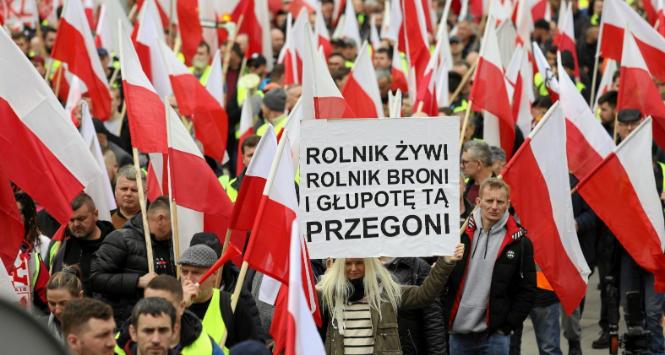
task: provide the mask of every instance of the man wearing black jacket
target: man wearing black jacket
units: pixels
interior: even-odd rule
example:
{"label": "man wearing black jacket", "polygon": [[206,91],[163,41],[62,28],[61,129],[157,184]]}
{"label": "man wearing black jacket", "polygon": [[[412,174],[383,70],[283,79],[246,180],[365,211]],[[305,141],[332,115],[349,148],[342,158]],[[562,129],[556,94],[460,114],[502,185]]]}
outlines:
{"label": "man wearing black jacket", "polygon": [[134,216],[126,223],[124,228],[115,231],[107,236],[100,247],[94,255],[91,267],[91,283],[93,292],[100,294],[100,298],[112,306],[117,324],[122,324],[129,316],[134,305],[143,294],[143,290],[154,277],[160,274],[176,275],[171,237],[170,204],[167,197],[159,197],[148,207],[147,216],[153,254],[154,273],[148,273],[148,264],[142,219],[140,214]]}
{"label": "man wearing black jacket", "polygon": [[479,209],[471,215],[465,232],[461,237],[461,242],[466,245],[462,261],[457,263],[448,281],[444,296],[444,313],[448,322],[450,337],[449,341],[451,354],[482,353],[491,349],[493,354],[509,354],[509,335],[524,322],[533,305],[536,286],[532,243],[526,238],[526,232],[508,212],[510,192],[510,187],[500,179],[490,177],[481,184],[476,202]]}
{"label": "man wearing black jacket", "polygon": [[[400,311],[398,315],[398,329],[402,351],[404,355],[428,354],[433,355],[448,355],[448,349],[446,327],[441,303],[438,298],[434,303],[422,309],[407,311]],[[409,285],[420,286],[430,272],[431,268],[422,258],[389,258],[383,259],[384,264],[400,285]]]}
{"label": "man wearing black jacket", "polygon": [[51,274],[61,271],[66,266],[74,266],[79,270],[85,295],[91,296],[92,292],[90,280],[90,272],[93,255],[98,249],[107,235],[113,231],[113,226],[110,222],[98,220],[98,211],[92,198],[83,192],[72,200],[71,207],[73,212],[65,231],[63,240],[52,240],[48,250],[47,265]]}

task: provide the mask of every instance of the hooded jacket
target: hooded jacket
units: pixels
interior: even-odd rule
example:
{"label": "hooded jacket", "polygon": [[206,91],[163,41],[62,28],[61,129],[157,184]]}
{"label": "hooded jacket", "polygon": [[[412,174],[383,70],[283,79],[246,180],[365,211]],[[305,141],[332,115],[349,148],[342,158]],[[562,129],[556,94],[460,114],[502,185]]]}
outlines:
{"label": "hooded jacket", "polygon": [[[466,317],[470,315],[461,310],[460,305],[464,299],[466,305],[478,303],[471,298],[478,295],[469,295],[465,298],[466,289],[465,283],[469,278],[470,263],[474,252],[479,253],[487,251],[487,256],[495,259],[491,268],[491,277],[482,282],[489,282],[489,288],[486,299],[486,303],[482,310],[484,317],[485,327],[474,328],[492,333],[498,330],[508,334],[522,324],[532,308],[536,289],[535,266],[533,258],[533,248],[531,242],[527,239],[525,230],[506,211],[506,216],[495,226],[488,231],[477,231],[483,233],[490,233],[489,238],[499,238],[501,242],[495,255],[491,255],[491,244],[481,245],[492,241],[486,239],[478,240],[482,243],[472,244],[473,239],[476,235],[476,230],[481,227],[476,222],[480,217],[479,209],[471,216],[466,230],[461,237],[461,241],[465,246],[463,259],[457,263],[449,279],[443,296],[444,312],[450,328],[456,323],[456,317]],[[471,275],[472,282],[480,282],[483,276]],[[465,328],[463,324],[458,324],[459,329],[468,330],[472,328]],[[471,327],[478,324],[465,325]],[[460,322],[465,323],[463,318]]]}
{"label": "hooded jacket", "polygon": [[[124,227],[109,234],[95,253],[91,265],[91,284],[93,292],[99,294],[101,299],[112,306],[117,324],[121,324],[128,318],[134,305],[143,295],[143,289],[138,287],[138,279],[148,272],[147,256],[141,214],[131,217]],[[152,234],[151,239],[154,258],[155,272],[159,274],[168,274],[175,277],[176,273],[171,240],[157,241]]]}

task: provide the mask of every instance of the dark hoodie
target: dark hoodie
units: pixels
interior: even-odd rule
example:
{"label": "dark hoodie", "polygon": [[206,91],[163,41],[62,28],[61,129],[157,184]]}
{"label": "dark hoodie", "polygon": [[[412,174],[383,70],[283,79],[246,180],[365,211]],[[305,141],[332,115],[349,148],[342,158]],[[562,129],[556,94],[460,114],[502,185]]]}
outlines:
{"label": "dark hoodie", "polygon": [[[143,296],[143,289],[138,287],[138,279],[148,272],[148,267],[141,215],[140,214],[133,217],[125,224],[124,228],[114,231],[106,237],[99,248],[95,253],[91,265],[91,284],[93,292],[100,295],[101,299],[112,306],[117,324],[121,324],[129,317],[134,304]],[[176,273],[171,240],[157,241],[152,234],[152,246],[154,257],[155,273],[160,274],[167,274],[175,277]]]}
{"label": "dark hoodie", "polygon": [[[178,355],[182,349],[192,344],[201,334],[203,327],[200,319],[193,313],[187,310],[186,309],[181,318],[180,329],[180,343],[171,352]],[[132,341],[129,332],[129,319],[122,326],[116,339],[117,346],[123,349],[128,354],[132,354],[136,353],[136,343]],[[213,350],[212,354],[222,354],[221,348],[208,337],[213,345]]]}

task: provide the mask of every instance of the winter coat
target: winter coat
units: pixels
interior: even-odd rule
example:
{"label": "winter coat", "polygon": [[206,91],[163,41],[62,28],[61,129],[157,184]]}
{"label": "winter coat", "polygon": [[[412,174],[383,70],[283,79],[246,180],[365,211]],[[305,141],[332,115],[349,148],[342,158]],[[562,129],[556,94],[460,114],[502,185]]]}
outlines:
{"label": "winter coat", "polygon": [[[425,307],[431,304],[442,291],[455,264],[447,264],[440,258],[420,286],[401,286],[402,295],[401,302],[398,306],[398,311],[409,311]],[[389,302],[381,302],[380,307],[380,313],[375,309],[370,309],[372,326],[374,333],[374,354],[381,355],[393,355],[402,354],[398,326],[397,313]],[[332,323],[327,305],[323,304],[321,310],[324,317],[324,323],[325,345],[326,353],[330,355],[344,355],[344,337]]]}
{"label": "winter coat", "polygon": [[[442,309],[441,300],[437,298],[432,304],[420,309],[410,310],[399,310],[398,315],[398,329],[403,354],[427,354],[431,355],[442,354],[447,354],[446,327]],[[416,286],[421,285],[432,268],[422,258],[396,258],[385,266],[395,277],[397,282],[402,285],[411,285]]]}
{"label": "winter coat", "polygon": [[[487,318],[487,332],[491,333],[500,330],[507,334],[520,326],[528,315],[534,303],[536,284],[535,267],[533,259],[533,246],[526,236],[526,230],[519,226],[513,217],[509,216],[505,226],[504,238],[492,272]],[[455,319],[464,288],[464,282],[471,252],[471,240],[477,227],[474,214],[469,219],[466,231],[461,235],[461,241],[465,246],[463,259],[457,263],[449,279],[443,295],[444,312],[450,329]]]}
{"label": "winter coat", "polygon": [[[134,304],[143,296],[143,289],[138,287],[138,279],[148,272],[147,256],[141,214],[132,217],[126,224],[124,228],[112,232],[105,238],[102,244],[94,255],[91,266],[91,283],[93,292],[99,294],[101,299],[112,306],[117,324],[120,324],[129,317]],[[176,274],[171,240],[158,241],[151,235],[155,269],[157,274],[168,274],[175,277]]]}
{"label": "winter coat", "polygon": [[[85,243],[85,246],[81,246],[81,257],[76,264],[78,267],[85,294],[89,296],[93,294],[90,283],[90,275],[91,261],[94,253],[101,245],[106,236],[111,233],[114,229],[113,225],[109,222],[99,220],[96,224],[100,229],[101,234],[99,240]],[[49,248],[49,256],[53,256],[46,261],[51,274],[62,271],[64,267],[64,260],[69,250],[72,243],[77,241],[69,242],[73,238],[68,228],[65,232],[65,237],[63,241],[51,241]],[[88,259],[88,262],[81,263],[81,259]]]}

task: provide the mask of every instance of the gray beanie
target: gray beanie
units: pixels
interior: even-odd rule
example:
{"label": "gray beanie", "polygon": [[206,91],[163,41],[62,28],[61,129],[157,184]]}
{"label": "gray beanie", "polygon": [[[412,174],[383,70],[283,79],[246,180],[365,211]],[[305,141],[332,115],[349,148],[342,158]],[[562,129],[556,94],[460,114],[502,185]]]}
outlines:
{"label": "gray beanie", "polygon": [[185,265],[199,267],[209,267],[213,265],[217,260],[217,255],[214,250],[210,247],[204,244],[197,244],[190,247],[183,252],[180,259],[178,263],[181,265]]}
{"label": "gray beanie", "polygon": [[269,91],[264,95],[262,103],[271,110],[279,112],[284,112],[285,108],[286,100],[286,91],[281,88],[276,88]]}

